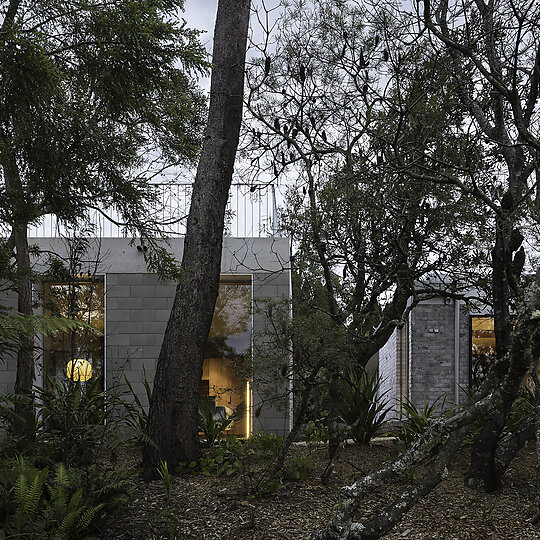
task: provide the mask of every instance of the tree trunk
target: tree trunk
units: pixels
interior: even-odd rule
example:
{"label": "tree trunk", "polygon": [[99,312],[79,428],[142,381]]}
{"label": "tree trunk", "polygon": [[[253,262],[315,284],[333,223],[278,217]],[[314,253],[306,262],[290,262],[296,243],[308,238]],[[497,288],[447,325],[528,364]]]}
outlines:
{"label": "tree trunk", "polygon": [[[497,356],[503,362],[497,362],[494,368],[498,370],[498,375],[502,377],[508,368],[508,363],[505,359],[511,343],[510,291],[508,282],[507,269],[511,267],[511,253],[508,248],[508,241],[512,227],[510,217],[505,217],[503,209],[503,216],[497,219],[495,244],[492,251],[494,324]],[[503,472],[497,465],[496,460],[498,443],[513,401],[515,397],[509,395],[500,401],[500,405],[484,421],[475,439],[471,452],[470,466],[466,476],[466,482],[469,487],[490,492],[499,488]]]}
{"label": "tree trunk", "polygon": [[[15,418],[12,424],[12,431],[15,436],[21,437],[18,447],[22,448],[34,437],[34,416],[32,387],[34,379],[33,339],[30,335],[19,335],[20,345],[17,354],[17,365],[16,380],[14,389],[15,393],[29,398],[27,403],[15,402],[15,412],[19,418]],[[16,247],[18,303],[18,311],[24,315],[32,315],[33,310],[32,303],[32,286],[30,270],[30,260],[27,235],[27,226],[15,227],[13,232]]]}
{"label": "tree trunk", "polygon": [[197,460],[200,456],[198,429],[198,401],[204,351],[218,294],[225,212],[231,183],[242,115],[245,56],[250,9],[250,0],[219,0],[214,38],[213,61],[210,95],[209,117],[193,191],[187,226],[182,263],[184,277],[178,285],[157,365],[153,394],[148,417],[147,433],[156,446],[146,444],[143,453],[143,474],[146,479],[155,478],[160,460],[167,461],[170,470],[174,470],[180,462]]}
{"label": "tree trunk", "polygon": [[[24,197],[23,188],[17,165],[4,136],[2,138],[4,150],[1,157],[6,189],[12,200],[12,230],[11,234],[15,249],[15,255],[17,272],[16,287],[18,298],[18,312],[23,315],[33,315],[31,267],[27,233],[27,222],[25,218],[26,207]],[[18,337],[20,344],[17,353],[17,365],[16,380],[14,389],[15,393],[28,398],[28,403],[15,402],[15,411],[17,415],[12,422],[11,427],[13,435],[20,438],[18,445],[22,449],[34,436],[34,416],[32,387],[34,380],[33,337],[21,333]]]}

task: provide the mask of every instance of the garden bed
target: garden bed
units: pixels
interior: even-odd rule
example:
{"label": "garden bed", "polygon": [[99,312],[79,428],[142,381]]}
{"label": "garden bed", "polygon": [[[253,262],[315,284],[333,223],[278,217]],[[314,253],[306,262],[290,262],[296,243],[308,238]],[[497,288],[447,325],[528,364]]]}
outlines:
{"label": "garden bed", "polygon": [[[172,478],[171,503],[167,502],[163,483],[159,481],[146,483],[136,479],[136,488],[128,504],[111,521],[101,537],[114,540],[143,539],[298,539],[310,531],[323,527],[331,516],[341,486],[352,481],[361,471],[370,472],[391,458],[395,447],[390,441],[384,441],[370,446],[348,446],[342,451],[329,485],[322,485],[318,479],[326,464],[325,448],[318,446],[294,446],[292,456],[307,456],[312,469],[305,481],[285,482],[274,492],[260,499],[246,497],[243,493],[245,482],[241,475],[206,476],[200,473],[184,474]],[[540,526],[531,522],[535,513],[536,479],[534,444],[522,450],[505,476],[502,491],[487,495],[463,487],[463,475],[468,465],[466,452],[461,453],[449,472],[449,476],[420,504],[411,511],[385,538],[390,539],[527,539],[540,538]],[[396,483],[368,498],[362,506],[362,516],[378,510],[394,494],[421,471],[415,471],[400,483]],[[123,458],[136,465],[138,454],[125,454]]]}

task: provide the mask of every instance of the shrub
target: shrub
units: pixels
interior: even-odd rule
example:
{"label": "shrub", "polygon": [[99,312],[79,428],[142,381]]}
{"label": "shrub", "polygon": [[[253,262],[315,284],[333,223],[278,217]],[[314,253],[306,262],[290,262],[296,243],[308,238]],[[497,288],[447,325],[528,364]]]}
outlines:
{"label": "shrub", "polygon": [[199,429],[203,432],[205,440],[205,445],[209,447],[213,445],[222,438],[225,431],[231,423],[239,419],[241,415],[242,404],[237,407],[231,415],[227,416],[226,413],[220,414],[214,414],[207,399],[202,399],[199,405]]}
{"label": "shrub", "polygon": [[32,466],[22,457],[3,462],[0,472],[0,537],[13,537],[42,539],[57,538],[64,540],[86,538],[91,529],[107,514],[113,512],[127,496],[130,484],[115,473],[102,473],[97,469],[84,471],[77,469],[67,468],[62,464],[58,464],[53,472],[49,472],[49,468],[38,469]]}
{"label": "shrub", "polygon": [[389,401],[385,398],[386,392],[378,396],[382,381],[377,372],[369,374],[364,371],[359,375],[355,370],[349,369],[347,374],[343,390],[343,397],[340,412],[341,419],[346,423],[350,430],[350,435],[356,443],[367,444],[384,425],[386,416],[390,410]]}
{"label": "shrub", "polygon": [[245,457],[245,444],[235,437],[230,437],[219,441],[217,445],[212,448],[208,455],[200,459],[200,465],[202,473],[209,476],[214,474],[218,476],[223,475],[229,476],[241,470],[242,465],[242,461]]}
{"label": "shrub", "polygon": [[[133,399],[133,403],[129,403],[126,408],[126,412],[128,416],[128,424],[141,433],[145,433],[148,417],[148,413],[144,406],[143,406],[137,393],[134,389],[131,383],[124,373],[124,379],[130,394]],[[152,397],[152,389],[146,375],[145,367],[143,365],[143,383],[148,401],[150,404]]]}
{"label": "shrub", "polygon": [[289,460],[284,469],[284,476],[287,480],[294,481],[305,481],[312,469],[312,465],[309,456],[294,456]]}
{"label": "shrub", "polygon": [[99,447],[108,447],[114,449],[123,442],[120,426],[126,422],[117,412],[124,403],[114,392],[104,392],[99,390],[99,380],[88,386],[79,382],[69,381],[59,383],[51,380],[48,388],[35,388],[37,407],[37,421],[36,440],[39,447],[38,453],[47,456],[51,462],[62,462],[67,466],[93,463]]}
{"label": "shrub", "polygon": [[[431,405],[425,400],[422,408],[416,407],[412,401],[407,398],[406,402],[402,404],[408,416],[404,422],[397,435],[399,441],[406,446],[412,445],[424,433],[431,422],[437,418],[450,414],[452,410],[444,412],[444,408],[446,400],[446,394],[437,398]],[[442,400],[438,408],[437,403]]]}
{"label": "shrub", "polygon": [[316,443],[319,442],[324,443],[328,442],[328,428],[326,424],[324,419],[317,419],[315,420],[310,420],[306,425],[303,432],[303,438],[308,441]]}
{"label": "shrub", "polygon": [[275,455],[284,442],[284,437],[278,436],[275,434],[262,431],[251,435],[249,439],[246,440],[246,446],[257,453],[261,453],[273,456]]}

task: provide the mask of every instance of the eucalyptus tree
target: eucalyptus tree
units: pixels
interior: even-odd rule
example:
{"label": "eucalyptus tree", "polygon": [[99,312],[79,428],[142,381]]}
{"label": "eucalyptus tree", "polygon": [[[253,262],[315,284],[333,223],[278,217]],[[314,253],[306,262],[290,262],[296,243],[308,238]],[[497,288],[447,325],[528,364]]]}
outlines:
{"label": "eucalyptus tree", "polygon": [[[249,68],[245,148],[252,172],[268,171],[274,178],[295,176],[295,185],[286,202],[284,228],[296,247],[295,265],[302,279],[321,278],[327,294],[327,316],[345,329],[351,343],[349,355],[352,365],[362,367],[386,342],[394,330],[404,324],[411,309],[421,300],[438,293],[459,298],[471,281],[471,269],[480,270],[486,258],[484,237],[486,216],[475,199],[456,188],[438,185],[409,173],[429,167],[434,175],[445,177],[475,166],[478,178],[485,176],[482,160],[482,142],[463,131],[464,116],[456,99],[449,99],[448,78],[431,57],[422,53],[427,43],[422,39],[412,39],[402,21],[380,13],[370,19],[370,11],[357,2],[324,2],[314,5],[300,0],[289,4],[268,47],[261,47],[262,53]],[[330,371],[330,393],[339,376],[339,367],[326,366]],[[330,413],[329,429],[336,425]]]}
{"label": "eucalyptus tree", "polygon": [[[154,247],[151,228],[141,217],[147,215],[147,204],[154,197],[150,179],[162,168],[192,161],[197,154],[205,108],[204,99],[195,83],[195,76],[206,68],[205,55],[196,31],[188,29],[175,13],[183,7],[183,0],[112,0],[105,2],[94,0],[58,1],[1,0],[0,6],[0,220],[7,239],[4,245],[8,258],[13,261],[19,313],[26,316],[32,313],[30,253],[27,232],[29,225],[39,223],[43,215],[52,214],[63,224],[73,224],[85,219],[90,209],[113,210],[119,214],[128,230],[141,232]],[[32,340],[21,334],[15,392],[30,394],[34,373]],[[26,422],[15,423],[17,435],[31,435],[32,408],[26,407],[17,411]],[[149,250],[150,262],[157,263],[156,250]]]}
{"label": "eucalyptus tree", "polygon": [[143,453],[144,476],[148,479],[155,478],[161,461],[166,461],[174,470],[182,460],[190,462],[200,457],[198,421],[199,390],[202,373],[204,348],[207,340],[218,294],[225,215],[235,160],[242,116],[245,59],[251,0],[219,0],[214,36],[213,63],[210,91],[209,115],[190,205],[182,262],[183,276],[177,287],[174,301],[157,364],[153,395],[148,416],[147,433],[154,444],[146,444]]}

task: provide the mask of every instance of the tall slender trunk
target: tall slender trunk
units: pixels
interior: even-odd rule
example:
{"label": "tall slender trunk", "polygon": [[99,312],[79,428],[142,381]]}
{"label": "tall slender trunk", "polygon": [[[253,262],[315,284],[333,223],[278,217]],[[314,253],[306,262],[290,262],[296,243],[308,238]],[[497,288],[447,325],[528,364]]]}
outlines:
{"label": "tall slender trunk", "polygon": [[[23,315],[33,315],[31,267],[27,233],[28,222],[25,218],[25,205],[23,188],[16,162],[11,153],[5,150],[2,157],[2,164],[7,191],[10,195],[13,202],[12,237],[15,248],[15,256],[17,272],[16,287],[18,298],[18,312]],[[18,338],[20,345],[17,352],[17,363],[16,380],[14,389],[15,393],[28,398],[27,403],[17,402],[15,406],[16,416],[12,423],[12,432],[16,437],[20,437],[19,446],[23,447],[34,436],[34,417],[32,388],[34,375],[33,337],[22,333]]]}
{"label": "tall slender trunk", "polygon": [[225,212],[231,183],[242,115],[245,56],[250,9],[250,0],[219,0],[214,38],[213,61],[210,95],[209,117],[193,191],[187,226],[182,263],[184,277],[178,285],[157,365],[153,395],[148,417],[147,434],[156,445],[146,444],[143,453],[143,474],[146,479],[155,478],[160,459],[166,461],[172,471],[180,462],[197,460],[200,456],[198,429],[198,403],[204,351],[218,294]]}
{"label": "tall slender trunk", "polygon": [[[32,387],[34,379],[34,367],[33,340],[31,336],[21,334],[19,338],[20,344],[17,354],[17,365],[16,380],[14,389],[15,393],[28,398],[28,403],[16,402],[15,407],[15,412],[20,419],[16,418],[12,425],[13,434],[21,438],[20,446],[24,446],[34,435],[34,416]],[[30,271],[30,260],[26,225],[15,227],[13,232],[16,249],[18,302],[18,311],[24,315],[31,315],[33,311],[32,302],[32,285]]]}

